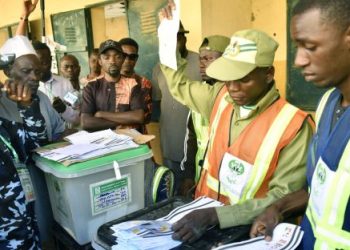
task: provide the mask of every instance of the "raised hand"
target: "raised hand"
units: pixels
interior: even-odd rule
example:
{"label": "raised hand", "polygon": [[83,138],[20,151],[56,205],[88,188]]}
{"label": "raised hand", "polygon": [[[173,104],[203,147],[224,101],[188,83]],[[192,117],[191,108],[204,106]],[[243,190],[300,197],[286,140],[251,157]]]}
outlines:
{"label": "raised hand", "polygon": [[21,17],[24,18],[28,18],[30,14],[34,11],[39,0],[21,0],[23,1],[22,8],[22,13]]}
{"label": "raised hand", "polygon": [[159,11],[158,15],[160,22],[164,19],[170,19],[168,20],[172,19],[172,11],[176,9],[176,6],[173,0],[169,0],[167,6],[163,8]]}
{"label": "raised hand", "polygon": [[32,100],[32,93],[31,89],[28,85],[21,82],[17,82],[11,79],[8,79],[3,86],[3,91],[7,93],[7,97],[11,100],[18,102],[19,102],[23,105],[30,105]]}

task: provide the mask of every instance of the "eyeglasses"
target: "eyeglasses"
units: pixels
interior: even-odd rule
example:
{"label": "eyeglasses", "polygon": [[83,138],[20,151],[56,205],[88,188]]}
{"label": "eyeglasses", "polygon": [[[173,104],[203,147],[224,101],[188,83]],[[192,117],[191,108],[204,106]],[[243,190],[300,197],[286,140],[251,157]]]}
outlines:
{"label": "eyeglasses", "polygon": [[137,54],[130,54],[124,53],[126,59],[127,57],[128,59],[133,61],[137,60],[139,55]]}

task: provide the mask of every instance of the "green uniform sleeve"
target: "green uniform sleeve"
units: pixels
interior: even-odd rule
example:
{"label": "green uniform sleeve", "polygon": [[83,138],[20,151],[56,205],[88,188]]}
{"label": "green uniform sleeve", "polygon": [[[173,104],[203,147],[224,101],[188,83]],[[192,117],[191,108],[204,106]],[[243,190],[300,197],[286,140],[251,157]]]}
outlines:
{"label": "green uniform sleeve", "polygon": [[210,118],[210,114],[214,104],[216,96],[224,84],[222,83],[217,83],[212,86],[208,84],[204,84],[199,81],[192,81],[187,78],[184,73],[187,64],[186,60],[182,58],[178,58],[178,68],[176,71],[162,64],[161,67],[162,71],[166,79],[170,92],[176,100],[185,105],[189,108],[199,113],[203,116],[208,119]]}
{"label": "green uniform sleeve", "polygon": [[248,200],[240,204],[230,206],[218,207],[216,210],[219,220],[220,227],[224,228],[241,225],[251,224],[256,217],[265,210],[265,208],[280,198],[292,192],[302,189],[306,182],[306,164],[308,145],[312,137],[313,130],[309,122],[305,121],[301,129],[292,142],[281,151],[277,167],[273,177],[269,184],[269,190],[265,198],[255,199]]}

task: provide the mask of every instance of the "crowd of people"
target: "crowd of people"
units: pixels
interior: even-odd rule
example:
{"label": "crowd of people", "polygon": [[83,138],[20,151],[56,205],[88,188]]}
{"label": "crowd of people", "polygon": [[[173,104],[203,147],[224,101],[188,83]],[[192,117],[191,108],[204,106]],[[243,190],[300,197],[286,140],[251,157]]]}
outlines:
{"label": "crowd of people", "polygon": [[[52,60],[51,51],[47,44],[37,41],[31,41],[25,36],[28,18],[36,7],[38,0],[22,0],[22,12],[16,35],[0,46],[1,59],[8,58],[0,65],[8,79],[2,85],[0,106],[0,249],[41,249],[41,241],[49,240],[50,222],[52,216],[48,197],[35,191],[46,189],[44,178],[39,173],[31,156],[32,149],[60,140],[65,136],[78,130],[96,131],[106,129],[131,128],[148,134],[146,125],[151,121],[152,108],[160,108],[160,139],[164,165],[175,176],[171,194],[194,197],[206,196],[224,203],[225,206],[194,210],[173,225],[173,238],[185,242],[196,242],[210,226],[217,225],[222,228],[251,224],[250,238],[264,235],[266,240],[271,241],[273,229],[281,222],[302,216],[301,226],[304,233],[299,249],[350,249],[350,133],[348,128],[350,117],[350,3],[346,0],[299,0],[293,9],[290,26],[291,38],[297,47],[294,65],[300,69],[305,79],[319,87],[329,89],[320,100],[314,120],[310,114],[294,106],[281,97],[276,87],[274,61],[279,44],[271,36],[259,30],[251,29],[237,31],[230,37],[215,34],[204,38],[197,53],[186,48],[186,30],[180,21],[177,33],[177,71],[159,62],[153,69],[151,81],[134,70],[140,55],[138,42],[128,37],[118,41],[106,40],[89,53],[89,74],[82,78],[80,61],[72,54],[65,54],[59,61],[59,75],[51,73]],[[172,18],[175,2],[171,0],[159,13],[160,22]]]}

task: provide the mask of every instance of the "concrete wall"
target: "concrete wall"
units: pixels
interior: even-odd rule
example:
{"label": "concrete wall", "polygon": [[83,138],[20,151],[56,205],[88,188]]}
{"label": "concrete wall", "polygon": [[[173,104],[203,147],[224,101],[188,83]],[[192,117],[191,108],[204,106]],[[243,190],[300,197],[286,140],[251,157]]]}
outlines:
{"label": "concrete wall", "polygon": [[200,44],[202,40],[202,27],[203,29],[202,20],[202,9],[201,11],[202,0],[180,0],[181,9],[180,10],[181,20],[185,28],[186,29],[190,31],[190,32],[187,36],[187,46],[190,50],[197,51]]}
{"label": "concrete wall", "polygon": [[[275,58],[276,76],[276,81],[282,95],[285,96],[286,82],[286,20],[287,8],[286,0],[180,0],[181,6],[181,19],[186,29],[190,31],[188,35],[188,48],[192,50],[197,51],[203,37],[209,35],[220,34],[230,36],[236,31],[241,29],[252,28],[260,29],[266,32],[272,36],[278,41],[280,45]],[[46,0],[46,31],[48,35],[52,34],[50,19],[51,14],[82,8],[89,5],[106,2],[99,0]],[[20,0],[14,1],[0,0],[0,27],[18,22],[20,14]],[[33,31],[34,34],[41,34],[40,21],[40,9],[39,6],[31,16]],[[107,35],[105,30],[94,28],[94,39],[100,40],[100,38]],[[93,19],[93,25],[98,28],[99,22]],[[99,16],[98,9],[93,15]],[[104,18],[98,18],[102,22]],[[142,0],[146,2],[152,0]],[[141,0],[131,0],[134,1],[143,1]]]}
{"label": "concrete wall", "polygon": [[[46,22],[48,30],[47,29],[48,34],[51,34],[50,14],[53,14],[71,10],[84,8],[85,6],[102,2],[105,1],[97,0],[58,0],[60,1],[54,0],[46,0],[45,2]],[[12,1],[4,0],[0,0],[0,4],[1,8],[0,13],[1,18],[0,19],[0,27],[10,24],[18,22],[21,12],[21,0]],[[40,7],[38,6],[34,13],[33,12],[31,16],[31,20],[40,19],[41,15],[40,11]]]}
{"label": "concrete wall", "polygon": [[251,22],[252,0],[202,0],[202,22],[203,36],[219,34],[222,35],[231,36],[236,30],[246,29],[251,27]]}
{"label": "concrete wall", "polygon": [[202,14],[202,37],[209,35],[219,34],[229,36],[231,36],[235,31],[243,29],[252,28],[259,29],[264,31],[273,37],[279,42],[279,47],[275,59],[275,64],[276,72],[275,77],[278,89],[280,90],[281,95],[285,97],[286,85],[286,58],[287,52],[286,47],[286,20],[287,10],[286,1],[280,0],[202,0],[202,4],[201,8]]}
{"label": "concrete wall", "polygon": [[260,29],[264,31],[274,38],[279,43],[279,47],[276,54],[275,59],[275,77],[278,89],[280,90],[281,95],[285,97],[286,85],[286,76],[287,64],[286,65],[287,52],[287,5],[286,1],[278,0],[252,0],[252,28]]}

